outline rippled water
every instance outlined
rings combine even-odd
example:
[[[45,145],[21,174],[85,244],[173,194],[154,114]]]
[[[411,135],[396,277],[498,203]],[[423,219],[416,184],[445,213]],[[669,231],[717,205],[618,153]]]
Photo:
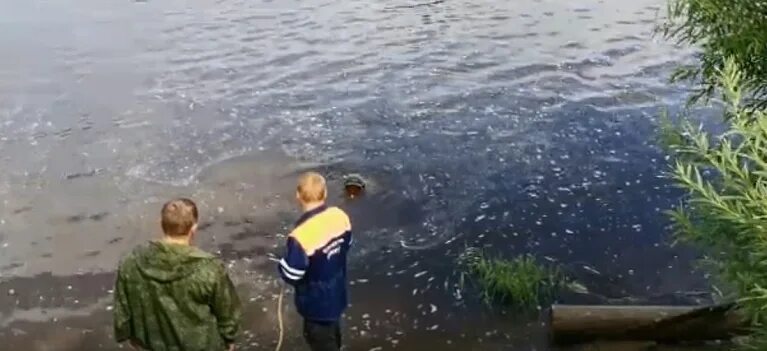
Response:
[[[0,310],[1,338],[21,347],[33,342],[37,350],[109,349],[107,312],[112,271],[117,260],[130,247],[156,235],[155,212],[164,199],[184,193],[200,200],[207,225],[201,245],[226,257],[249,302],[249,349],[269,349],[274,338],[273,311],[274,278],[264,254],[276,251],[286,224],[296,215],[289,200],[293,176],[302,169],[320,167],[334,182],[345,172],[362,172],[374,183],[369,198],[345,205],[353,216],[359,245],[353,264],[353,305],[347,322],[352,349],[421,349],[422,345],[439,344],[449,349],[529,349],[540,329],[477,304],[457,285],[452,260],[465,245],[485,247],[491,253],[506,256],[528,253],[563,265],[604,300],[631,297],[649,299],[706,286],[690,269],[690,253],[668,247],[662,210],[675,202],[676,195],[658,175],[666,166],[652,139],[659,107],[680,107],[686,90],[666,83],[670,69],[690,57],[690,51],[653,38],[653,25],[662,14],[663,0],[609,1],[574,0],[476,1],[242,1],[228,0],[158,1],[34,0],[0,2],[0,155]],[[50,348],[48,340],[59,340],[62,348]]]

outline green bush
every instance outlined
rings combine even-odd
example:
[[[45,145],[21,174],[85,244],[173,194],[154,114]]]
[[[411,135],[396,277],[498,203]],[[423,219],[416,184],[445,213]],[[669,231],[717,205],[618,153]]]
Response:
[[[693,100],[711,96],[717,88],[717,74],[724,66],[725,58],[730,58],[739,66],[742,74],[741,88],[749,91],[747,105],[767,106],[767,1],[763,0],[669,0],[668,17],[660,29],[665,36],[682,44],[692,45],[702,50],[699,62],[694,65],[680,68],[673,77],[676,81],[688,79],[700,84],[693,96]]]
[[[688,192],[679,206],[670,213],[678,239],[692,243],[702,249],[721,282],[727,284],[727,289],[753,323],[754,335],[749,346],[756,350],[767,350],[767,314],[767,216],[767,117],[764,110],[744,107],[743,94],[744,74],[739,70],[736,59],[727,59],[721,69],[717,69],[712,83],[721,88],[725,109],[727,131],[720,136],[713,136],[688,121],[682,121],[675,125],[665,123],[662,134],[672,153],[673,167],[670,173],[676,184]]]

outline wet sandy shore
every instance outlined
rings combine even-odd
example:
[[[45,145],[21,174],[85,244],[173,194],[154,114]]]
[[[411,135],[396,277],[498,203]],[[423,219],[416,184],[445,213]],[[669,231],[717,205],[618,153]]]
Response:
[[[546,341],[545,322],[535,314],[520,315],[513,311],[490,308],[471,296],[471,289],[462,290],[445,274],[432,274],[431,270],[439,269],[439,265],[427,260],[413,265],[413,258],[407,254],[397,263],[382,250],[380,258],[370,257],[364,265],[358,262],[352,267],[352,306],[346,315],[344,336],[349,350],[422,350],[435,347],[446,350],[551,350]],[[112,272],[64,277],[57,277],[46,274],[31,278],[17,278],[0,284],[0,290],[13,292],[0,298],[5,322],[0,330],[0,341],[10,349],[38,351],[55,350],[120,350],[111,337],[110,291],[113,277]],[[258,265],[250,259],[252,252],[233,251],[227,253],[233,260],[230,267],[245,305],[244,333],[239,344],[241,350],[271,350],[275,346],[277,334],[276,305],[279,286],[270,272],[274,270],[270,264]],[[300,321],[292,307],[290,292],[285,298],[286,338],[285,350],[303,350],[300,334]],[[572,348],[572,350],[613,350],[617,351],[662,350],[712,350],[711,348],[683,347],[656,348],[640,344],[606,344]],[[426,252],[434,256],[433,261],[440,260],[435,252]],[[414,276],[429,278],[423,279],[407,279]],[[263,251],[271,251],[271,247],[263,247]]]

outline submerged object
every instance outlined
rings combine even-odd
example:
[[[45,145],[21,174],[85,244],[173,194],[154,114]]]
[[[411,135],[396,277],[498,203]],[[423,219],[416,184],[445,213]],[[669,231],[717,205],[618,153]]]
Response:
[[[349,174],[344,177],[344,189],[347,197],[352,199],[361,196],[364,192],[366,187],[366,183],[364,179],[358,174]]]
[[[717,340],[727,339],[745,333],[747,325],[746,321],[738,312],[737,307],[733,304],[708,306],[613,306],[553,305],[550,313],[551,337],[556,345],[575,344],[606,340],[674,342]]]

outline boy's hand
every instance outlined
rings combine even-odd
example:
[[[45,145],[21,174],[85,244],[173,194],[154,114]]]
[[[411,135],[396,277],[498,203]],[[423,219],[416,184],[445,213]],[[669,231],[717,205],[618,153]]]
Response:
[[[234,351],[235,349],[235,344],[233,343],[231,344],[229,344],[227,350],[228,351]]]

